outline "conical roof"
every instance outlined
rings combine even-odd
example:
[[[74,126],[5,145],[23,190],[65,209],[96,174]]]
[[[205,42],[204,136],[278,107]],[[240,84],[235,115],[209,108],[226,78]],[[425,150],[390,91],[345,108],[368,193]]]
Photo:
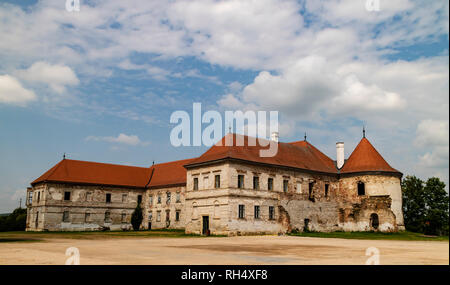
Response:
[[[369,141],[368,139],[364,137],[361,140],[341,169],[340,173],[368,172],[395,172],[400,173],[399,171],[391,167]]]

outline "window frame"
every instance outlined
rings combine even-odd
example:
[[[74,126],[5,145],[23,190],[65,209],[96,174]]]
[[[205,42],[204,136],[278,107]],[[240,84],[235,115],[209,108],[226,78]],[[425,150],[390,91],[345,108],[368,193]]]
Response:
[[[245,219],[245,205],[241,204],[239,204],[238,207],[238,219]]]
[[[274,185],[274,179],[273,177],[269,177],[268,180],[268,191],[273,191]]]

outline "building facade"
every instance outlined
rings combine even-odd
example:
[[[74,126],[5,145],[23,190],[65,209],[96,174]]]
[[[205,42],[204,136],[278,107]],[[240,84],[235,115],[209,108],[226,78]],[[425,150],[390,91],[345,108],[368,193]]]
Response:
[[[27,191],[28,202],[27,231],[130,230],[131,214],[139,202],[143,207],[144,218],[141,227],[145,229],[158,229],[162,228],[185,229],[186,233],[237,235],[260,234],[276,234],[294,231],[395,231],[404,230],[400,182],[403,174],[390,166],[364,136],[348,159],[344,160],[343,143],[337,143],[337,162],[331,159],[305,140],[291,143],[275,142],[278,150],[274,157],[260,157],[259,151],[266,148],[258,142],[254,147],[248,144],[248,137],[228,133],[221,141],[197,158],[158,164],[145,168],[64,159],[31,183]],[[239,139],[243,139],[244,145],[238,144]]]

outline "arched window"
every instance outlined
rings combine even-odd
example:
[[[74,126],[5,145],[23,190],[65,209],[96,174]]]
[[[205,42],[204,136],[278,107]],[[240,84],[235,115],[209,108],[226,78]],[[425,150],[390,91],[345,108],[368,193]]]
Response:
[[[372,213],[370,217],[370,227],[373,229],[377,230],[379,226],[379,218],[377,214],[376,213]]]
[[[365,195],[365,184],[363,182],[359,181],[357,185],[358,195],[360,196]]]

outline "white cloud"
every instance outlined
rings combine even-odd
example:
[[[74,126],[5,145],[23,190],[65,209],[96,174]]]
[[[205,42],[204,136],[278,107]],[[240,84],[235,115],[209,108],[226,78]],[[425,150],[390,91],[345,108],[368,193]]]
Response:
[[[416,137],[414,144],[420,149],[425,152],[424,154],[419,156],[420,163],[423,167],[432,168],[449,168],[449,122],[442,120],[423,120],[418,126],[416,132]]]
[[[103,141],[113,143],[130,145],[135,146],[141,145],[142,146],[146,146],[150,143],[141,141],[137,135],[127,135],[122,133],[115,137],[107,136],[103,137],[95,136],[89,136],[85,139],[88,141]]]
[[[65,92],[67,86],[74,86],[79,84],[79,80],[74,72],[70,67],[63,65],[53,65],[43,61],[39,61],[32,64],[29,68],[25,70],[21,70],[17,72],[18,76],[27,81],[43,83],[47,84],[55,92],[60,94]]]
[[[16,105],[20,106],[24,106],[28,103],[37,99],[37,97],[34,92],[23,87],[19,81],[16,78],[9,75],[0,75],[0,103]]]

